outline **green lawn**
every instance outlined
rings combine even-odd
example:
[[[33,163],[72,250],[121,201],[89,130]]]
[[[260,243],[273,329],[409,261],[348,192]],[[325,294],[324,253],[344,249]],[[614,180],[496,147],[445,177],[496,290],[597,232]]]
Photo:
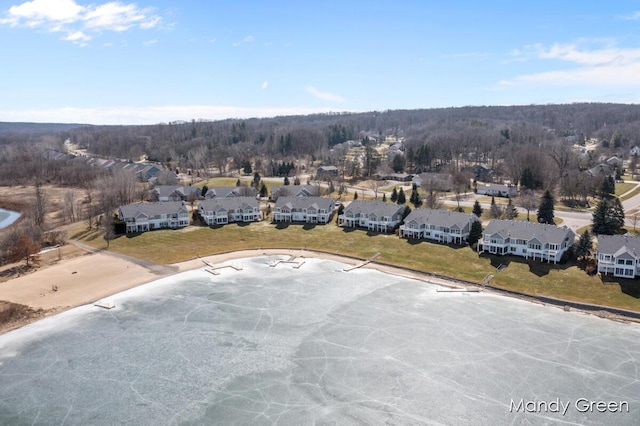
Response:
[[[638,187],[629,193],[624,196],[619,197],[619,198],[621,202],[631,198],[639,194],[640,194],[640,186],[638,186]]]
[[[491,285],[532,295],[543,295],[640,311],[640,299],[623,293],[621,287],[638,281],[621,280],[604,284],[599,277],[587,275],[573,263],[558,265],[528,262],[521,258],[509,256],[480,256],[469,247],[455,248],[439,244],[401,239],[394,235],[370,233],[363,230],[345,230],[333,224],[312,226],[294,225],[278,227],[267,222],[260,222],[241,226],[233,224],[214,229],[193,226],[178,230],[163,230],[147,232],[133,237],[122,236],[112,241],[108,250],[164,264],[173,263],[190,259],[195,257],[243,249],[273,248],[318,250],[365,259],[377,253],[382,253],[377,261],[479,283],[489,273],[496,275]],[[106,248],[106,244],[97,231],[86,231],[81,224],[69,231],[69,235],[97,248]],[[497,274],[496,268],[501,264],[509,265]]]
[[[618,196],[619,197],[627,192],[632,190],[632,189],[636,188],[637,185],[633,183],[616,183],[615,186],[615,190],[614,195]]]

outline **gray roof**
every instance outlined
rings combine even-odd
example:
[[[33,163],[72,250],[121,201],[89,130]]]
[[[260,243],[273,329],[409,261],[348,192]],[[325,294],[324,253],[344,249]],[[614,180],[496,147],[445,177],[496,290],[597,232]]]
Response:
[[[324,197],[308,196],[310,197],[279,197],[275,205],[275,209],[281,208],[285,206],[290,208],[301,209],[305,209],[311,207],[318,209],[331,210],[334,202],[333,199]]]
[[[213,187],[209,187],[204,196],[208,198],[225,197],[250,196],[256,196],[258,192],[254,187],[244,186],[215,186]]]
[[[504,184],[490,183],[478,183],[477,188],[478,190],[482,189],[496,191],[505,191],[507,192],[516,190],[515,186],[511,185]]]
[[[629,235],[615,235],[611,236],[603,235],[598,235],[597,253],[617,255],[616,256],[626,251],[630,252],[637,256],[640,256],[640,237],[637,237]]]
[[[188,211],[182,202],[156,202],[152,203],[134,204],[120,206],[120,211],[123,218],[139,217],[141,215],[152,217],[164,214],[176,214],[180,212],[188,212]]]
[[[194,193],[199,196],[200,192],[200,188],[192,186],[187,186],[166,185],[162,185],[155,187],[152,191],[156,193],[160,197],[170,197],[174,192],[186,198],[189,194]]]
[[[280,186],[273,186],[271,189],[271,194],[272,198],[283,196],[319,196],[322,188],[318,185],[282,185]]]
[[[561,244],[567,237],[573,242],[575,235],[572,230],[565,226],[559,227],[554,225],[542,224],[524,221],[510,220],[491,220],[484,231],[484,235],[490,235],[497,234],[505,238],[529,240],[535,237],[542,243]]]
[[[234,210],[239,209],[253,208],[258,209],[259,205],[255,197],[249,197],[244,196],[240,197],[218,197],[211,199],[204,200],[199,203],[199,209],[206,211],[215,211],[221,209],[229,210],[234,209]]]
[[[344,212],[345,214],[349,212],[356,214],[360,213],[361,214],[368,215],[374,212],[378,216],[392,216],[398,213],[402,213],[404,210],[406,205],[399,205],[382,201],[374,201],[354,200],[345,208]]]
[[[404,222],[407,223],[414,221],[420,224],[428,224],[443,227],[447,227],[451,228],[457,226],[460,230],[477,218],[474,214],[468,214],[461,212],[454,212],[446,210],[436,209],[419,208],[414,210],[405,218]]]

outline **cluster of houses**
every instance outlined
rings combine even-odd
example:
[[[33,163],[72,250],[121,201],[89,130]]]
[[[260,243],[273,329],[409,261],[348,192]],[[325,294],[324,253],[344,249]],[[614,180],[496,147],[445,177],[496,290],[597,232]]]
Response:
[[[421,239],[440,243],[463,245],[470,234],[473,222],[479,219],[473,214],[443,210],[420,208],[412,210],[407,216],[407,206],[379,201],[354,200],[348,204],[337,218],[338,226],[360,228],[371,231],[389,233],[397,230],[401,238]],[[558,263],[575,242],[576,234],[567,227],[512,220],[490,220],[477,245],[477,251],[497,255],[514,255],[537,261]],[[118,216],[126,225],[126,233],[136,233],[165,228],[174,229],[189,226],[189,212],[183,199],[176,200],[171,194],[178,194],[182,197],[189,197],[191,187],[160,188],[156,193],[169,196],[169,200],[148,203],[120,206]],[[223,225],[231,223],[259,221],[263,219],[256,192],[249,196],[243,187],[216,187],[209,189],[198,205],[197,212],[207,226]],[[278,196],[273,209],[272,223],[289,223],[328,224],[337,209],[336,203],[332,198],[317,196],[317,189],[299,186]],[[617,236],[599,236],[596,256],[599,273],[628,278],[640,275],[640,237],[621,235]]]

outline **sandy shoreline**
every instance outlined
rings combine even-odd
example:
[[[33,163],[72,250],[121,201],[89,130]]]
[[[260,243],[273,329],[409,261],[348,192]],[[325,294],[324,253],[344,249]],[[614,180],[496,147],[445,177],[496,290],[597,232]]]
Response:
[[[331,260],[350,265],[360,264],[363,260],[307,250],[283,249],[251,249],[200,257],[159,268],[136,263],[134,259],[128,259],[106,252],[92,253],[66,260],[24,276],[12,279],[0,284],[0,300],[25,305],[39,312],[37,316],[16,321],[10,324],[0,325],[0,334],[57,313],[79,306],[93,303],[126,290],[176,274],[202,268],[208,264],[218,266],[233,264],[235,260],[260,256],[275,256],[280,255]],[[461,283],[402,268],[375,263],[371,263],[363,267],[447,287],[461,287]],[[530,297],[520,297],[535,303]],[[509,295],[514,298],[519,295]]]
[[[167,266],[175,272],[161,274],[131,261],[105,252],[90,253],[76,258],[68,259],[26,275],[12,279],[0,284],[0,300],[25,305],[37,310],[45,311],[43,317],[79,306],[89,304],[129,289],[175,274],[205,267],[205,262],[215,265],[229,264],[235,260],[259,256],[294,255],[298,257],[328,259],[343,263],[355,265],[361,262],[357,259],[304,250],[256,249],[206,256]],[[377,264],[371,264],[366,266],[385,272],[425,280],[424,276],[400,269]],[[42,316],[16,322],[6,329],[0,329],[0,333],[25,325],[41,318]],[[455,287],[455,283],[429,278],[430,282]]]

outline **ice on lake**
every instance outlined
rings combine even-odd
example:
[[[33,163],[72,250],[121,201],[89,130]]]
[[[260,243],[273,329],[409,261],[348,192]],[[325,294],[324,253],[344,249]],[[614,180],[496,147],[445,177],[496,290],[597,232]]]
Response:
[[[243,259],[243,270],[223,269],[215,276],[201,270],[175,276],[113,296],[117,308],[108,311],[92,306],[81,307],[0,336],[0,424],[98,424],[284,424],[475,424],[637,424],[640,417],[640,327],[485,293],[437,293],[435,285],[364,269],[342,272],[343,263],[309,258],[299,270],[289,263],[269,268],[270,257]],[[511,401],[559,401],[570,404],[566,414],[550,412],[513,412]],[[627,401],[628,413],[579,412],[575,404],[581,397],[588,401]]]

